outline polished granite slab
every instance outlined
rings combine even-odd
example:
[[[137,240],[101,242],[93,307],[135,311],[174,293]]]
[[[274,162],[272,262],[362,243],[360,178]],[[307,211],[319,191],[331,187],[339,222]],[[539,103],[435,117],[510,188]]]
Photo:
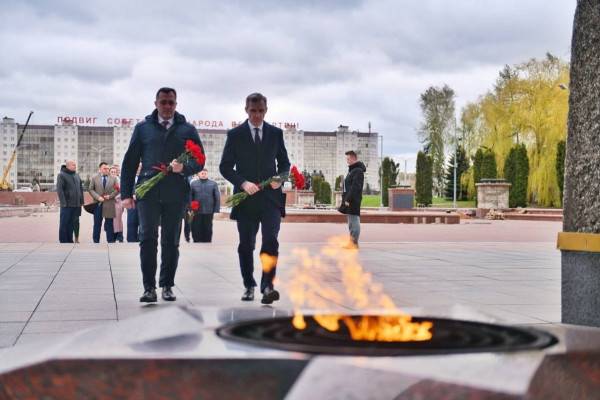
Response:
[[[503,353],[462,354],[437,356],[383,357],[315,356],[251,346],[225,340],[216,335],[215,329],[229,322],[289,315],[289,311],[265,307],[258,309],[236,308],[211,308],[157,307],[152,311],[115,323],[87,329],[67,336],[53,344],[35,343],[0,350],[0,398],[47,396],[53,398],[90,396],[98,398],[121,397],[160,398],[167,393],[180,398],[394,399],[466,398],[473,399],[541,399],[560,398],[589,399],[600,398],[600,329],[563,325],[547,325],[535,327],[553,333],[560,342],[544,350]],[[453,307],[443,313],[454,318],[490,322],[490,317],[464,307]]]

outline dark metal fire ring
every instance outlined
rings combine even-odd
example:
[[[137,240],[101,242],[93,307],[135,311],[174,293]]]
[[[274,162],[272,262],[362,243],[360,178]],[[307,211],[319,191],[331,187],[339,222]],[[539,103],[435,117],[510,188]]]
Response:
[[[316,354],[362,356],[406,356],[452,354],[487,352],[509,352],[542,349],[555,344],[559,341],[550,334],[540,330],[469,321],[439,318],[413,317],[414,322],[431,321],[433,338],[427,341],[399,342],[386,342],[356,341],[352,340],[346,328],[342,325],[339,331],[331,332],[323,328],[310,316],[305,316],[307,327],[301,331],[292,327],[292,317],[280,317],[236,322],[217,328],[217,334],[222,338],[250,345],[272,348],[280,350]],[[363,316],[353,316],[358,319]]]

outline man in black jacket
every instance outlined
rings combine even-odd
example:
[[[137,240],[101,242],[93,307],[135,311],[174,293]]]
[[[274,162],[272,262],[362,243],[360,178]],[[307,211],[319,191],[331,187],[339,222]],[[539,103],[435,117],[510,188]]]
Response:
[[[135,127],[130,143],[122,164],[121,186],[122,206],[127,209],[133,208],[134,181],[137,170],[141,159],[142,168],[137,183],[142,183],[158,173],[156,167],[163,165],[170,165],[171,171],[141,199],[136,199],[139,221],[140,256],[143,276],[144,293],[140,299],[141,302],[157,302],[156,281],[158,234],[158,227],[161,226],[161,264],[159,284],[162,288],[162,298],[166,301],[177,300],[172,290],[179,257],[179,242],[181,231],[181,224],[190,189],[186,177],[195,174],[204,167],[192,159],[182,164],[175,159],[185,151],[186,140],[191,140],[201,146],[199,135],[194,126],[186,122],[185,117],[175,111],[177,95],[173,88],[160,88],[157,93],[155,103],[156,109]]]
[[[352,242],[348,244],[347,248],[358,248],[358,242],[360,234],[360,211],[362,199],[362,194],[364,179],[364,173],[366,169],[365,165],[357,159],[357,154],[353,151],[348,151],[345,153],[347,163],[349,167],[348,172],[344,180],[342,200],[347,217],[350,234]]]
[[[191,225],[191,229],[192,237],[194,242],[203,242],[208,243],[212,241],[213,227],[213,218],[215,213],[219,213],[220,209],[220,194],[218,184],[214,181],[208,179],[208,169],[203,169],[198,175],[198,179],[191,182],[191,200],[199,202],[199,209],[194,212],[194,216]]]
[[[76,162],[72,160],[68,160],[62,167],[57,177],[57,192],[60,204],[59,243],[73,243],[73,233],[75,221],[81,214],[81,207],[83,204],[83,189],[80,177],[76,172]]]
[[[260,224],[262,237],[262,244],[260,252],[263,270],[260,288],[263,295],[261,303],[270,304],[279,299],[279,293],[274,289],[273,282],[275,277],[279,243],[278,238],[281,219],[285,214],[285,196],[282,192],[280,182],[273,182],[262,191],[258,184],[276,175],[289,176],[290,164],[284,142],[282,130],[263,121],[267,110],[267,98],[259,93],[254,93],[247,96],[245,110],[249,118],[244,123],[229,131],[227,137],[220,164],[220,173],[234,185],[234,194],[244,191],[250,196],[231,211],[231,219],[236,219],[240,242],[238,248],[239,262],[245,288],[241,301],[253,301],[256,283],[253,276],[253,257],[258,229]]]

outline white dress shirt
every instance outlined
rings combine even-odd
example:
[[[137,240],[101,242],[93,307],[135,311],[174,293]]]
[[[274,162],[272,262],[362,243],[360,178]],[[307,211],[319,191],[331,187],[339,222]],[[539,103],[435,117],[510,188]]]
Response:
[[[168,129],[173,125],[174,121],[174,117],[171,118],[167,120],[163,118],[160,115],[158,116],[159,124],[163,125],[163,121],[168,121],[168,124],[166,125],[166,129]]]
[[[257,128],[259,129],[258,134],[261,141],[262,141],[263,137],[263,128],[264,122],[261,122],[260,126],[254,126],[248,119],[248,121],[253,141],[255,137],[255,128]]]

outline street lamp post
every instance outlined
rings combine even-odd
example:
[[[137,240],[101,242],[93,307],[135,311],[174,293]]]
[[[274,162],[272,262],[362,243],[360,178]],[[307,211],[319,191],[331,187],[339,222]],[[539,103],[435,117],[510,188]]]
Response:
[[[384,205],[383,202],[383,136],[381,135],[379,136],[380,140],[380,169],[379,173],[380,177],[380,206],[382,209]]]
[[[453,208],[456,209],[457,207],[457,169],[458,165],[457,164],[457,160],[458,148],[459,140],[457,136],[456,123],[456,121],[454,121],[454,132],[455,146],[454,159],[454,163],[453,196]]]
[[[111,149],[108,147],[100,147],[91,146],[90,149],[96,153],[98,154],[98,166],[102,161],[102,152]]]

